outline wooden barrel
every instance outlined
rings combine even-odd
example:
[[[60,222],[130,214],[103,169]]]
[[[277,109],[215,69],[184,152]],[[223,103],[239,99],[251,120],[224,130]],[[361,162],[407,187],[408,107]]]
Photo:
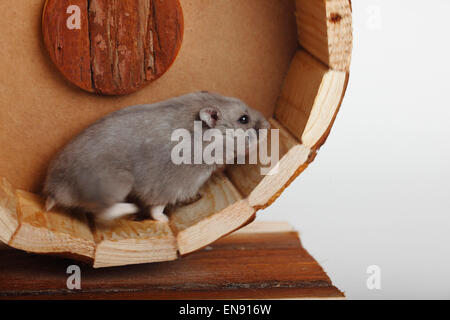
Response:
[[[270,205],[297,176],[314,160],[318,149],[326,140],[342,101],[348,81],[352,46],[351,4],[349,0],[231,0],[227,1],[181,0],[185,27],[184,40],[177,59],[164,76],[132,95],[116,97],[103,97],[85,92],[65,81],[46,53],[40,32],[40,18],[45,0],[17,0],[13,3],[0,4],[3,17],[0,23],[2,44],[0,59],[0,68],[3,72],[0,78],[0,149],[5,150],[0,159],[0,240],[12,247],[31,252],[61,254],[93,263],[94,267],[103,267],[172,260],[199,249],[245,225],[254,219],[257,211]],[[62,146],[88,125],[108,113],[130,105],[154,102],[198,90],[209,90],[240,98],[269,118],[273,128],[279,128],[280,152],[276,174],[261,175],[261,165],[230,165],[225,172],[214,175],[201,191],[202,198],[191,204],[180,207],[170,214],[170,223],[122,220],[108,228],[97,225],[86,216],[74,216],[65,212],[44,212],[42,199],[38,196],[49,161]]]

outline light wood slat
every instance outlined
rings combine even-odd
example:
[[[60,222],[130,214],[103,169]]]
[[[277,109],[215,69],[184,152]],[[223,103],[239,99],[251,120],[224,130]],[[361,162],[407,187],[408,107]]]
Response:
[[[232,237],[233,235],[246,234],[259,234],[276,233],[289,232],[293,232],[294,230],[293,226],[289,223],[285,221],[255,221],[238,230],[229,236],[227,237]]]
[[[168,224],[151,220],[141,221],[132,221],[123,219],[115,221],[113,225],[103,225],[96,223],[94,229],[94,234],[96,245],[94,264],[94,268],[108,267],[115,266],[155,262],[176,260],[177,256],[177,250],[175,238]]]
[[[310,151],[307,147],[303,146],[278,122],[274,119],[270,119],[271,129],[279,129],[279,156],[278,169],[273,175],[263,175],[261,170],[264,166],[260,164],[253,165],[249,164],[243,165],[233,165],[227,169],[227,173],[233,183],[242,194],[247,197],[251,206],[258,208],[263,207],[270,203],[273,199],[284,187],[291,177],[301,166],[307,162]],[[271,138],[269,135],[268,140],[268,150],[271,150]]]
[[[292,62],[283,87],[275,113],[276,119],[282,124],[297,138],[307,147],[313,149],[324,136],[327,132],[333,120],[340,105],[346,87],[347,75],[345,72],[331,70],[317,60],[306,52],[302,50],[297,53]]]
[[[17,190],[17,211],[19,223],[19,227],[11,239],[9,245],[18,249],[39,253],[65,253],[87,259],[92,258],[94,254],[94,243],[92,234],[88,223],[87,218],[84,214],[76,215],[61,211],[53,210],[50,212],[45,212],[43,199],[36,195],[25,191]]]
[[[241,227],[250,221],[255,218],[255,209],[249,205],[248,200],[241,200],[202,220],[193,226],[178,233],[177,236],[177,240],[179,252],[183,255],[197,250],[205,246]]]
[[[222,172],[214,175],[200,191],[201,197],[199,200],[191,204],[176,209],[171,215],[171,225],[177,235],[177,241],[180,254],[185,254],[196,250],[210,243],[240,227],[253,217],[255,210],[249,206],[247,201],[243,200],[239,192]]]
[[[342,71],[348,71],[351,62],[352,40],[352,16],[350,0],[296,0],[298,35],[300,45],[332,69]]]
[[[1,178],[0,181],[0,241],[6,244],[10,241],[12,236],[17,229],[19,224],[17,215],[16,210],[16,198],[15,191],[12,186],[5,178]]]
[[[170,214],[171,225],[176,232],[180,232],[189,228],[204,219],[220,211],[242,199],[242,197],[226,176],[221,172],[220,172],[213,175],[209,181],[203,186],[199,192],[200,198],[194,202],[177,208]]]

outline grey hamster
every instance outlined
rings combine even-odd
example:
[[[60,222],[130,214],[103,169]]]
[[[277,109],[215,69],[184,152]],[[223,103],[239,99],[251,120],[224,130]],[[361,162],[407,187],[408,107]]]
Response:
[[[185,129],[193,134],[195,121],[202,121],[202,130],[209,128],[219,129],[226,140],[225,129],[269,129],[269,123],[260,112],[252,109],[239,99],[203,91],[185,95],[154,104],[133,106],[112,113],[94,123],[63,148],[50,163],[45,182],[43,192],[47,200],[46,205],[49,211],[53,206],[68,207],[77,207],[94,214],[97,219],[109,221],[138,211],[138,206],[125,202],[128,195],[132,195],[140,199],[144,205],[149,207],[151,218],[161,221],[168,221],[163,209],[168,205],[172,205],[195,197],[202,186],[221,165],[217,164],[175,164],[171,158],[172,149],[179,143],[170,139],[175,129]],[[209,143],[201,141],[202,146]]]

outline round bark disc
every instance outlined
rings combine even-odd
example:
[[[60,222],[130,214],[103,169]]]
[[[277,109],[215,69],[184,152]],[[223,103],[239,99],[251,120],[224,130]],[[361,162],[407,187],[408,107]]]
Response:
[[[52,60],[65,78],[77,86],[88,91],[108,95],[120,95],[134,92],[158,78],[167,71],[175,59],[181,45],[183,34],[183,15],[179,0],[47,0],[43,15],[43,34],[45,45]]]

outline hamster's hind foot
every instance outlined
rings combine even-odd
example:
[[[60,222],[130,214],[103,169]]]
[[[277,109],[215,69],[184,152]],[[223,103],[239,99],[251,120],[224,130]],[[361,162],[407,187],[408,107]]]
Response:
[[[154,220],[166,223],[170,222],[168,218],[164,213],[165,206],[152,206],[150,209],[151,216]]]
[[[117,203],[106,209],[100,212],[96,217],[100,220],[108,222],[122,217],[136,213],[140,210],[139,209],[136,205],[129,203]]]

